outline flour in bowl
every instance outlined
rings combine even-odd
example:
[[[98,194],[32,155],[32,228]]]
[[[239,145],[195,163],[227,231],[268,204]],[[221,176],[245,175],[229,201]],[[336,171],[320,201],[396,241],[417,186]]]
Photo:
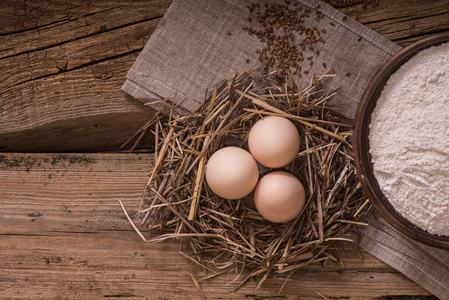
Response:
[[[374,174],[384,194],[396,210],[409,221],[432,234],[449,235],[449,43],[429,48],[420,52],[408,61],[390,77],[378,101],[372,115],[369,137]]]

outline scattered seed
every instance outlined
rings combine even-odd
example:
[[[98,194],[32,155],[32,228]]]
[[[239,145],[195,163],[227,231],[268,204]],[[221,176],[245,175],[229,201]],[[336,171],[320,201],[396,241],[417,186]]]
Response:
[[[332,26],[335,26],[335,23],[331,21],[331,22],[328,23]]]
[[[357,41],[361,41],[362,39],[363,38],[359,36],[357,39]]]
[[[345,14],[341,19],[344,21],[348,18],[347,17]]]
[[[324,2],[328,3],[336,8],[340,8],[344,7],[351,6],[358,4],[362,4],[363,9],[367,9],[370,4],[374,7],[378,6],[380,0],[324,0]]]
[[[227,30],[226,33],[227,35],[231,35],[231,34],[230,30]]]
[[[246,6],[251,14],[247,19],[251,22],[258,22],[257,30],[250,27],[241,27],[251,35],[255,35],[264,46],[256,51],[258,58],[263,64],[263,69],[265,73],[276,71],[275,78],[277,79],[281,76],[283,81],[289,70],[293,74],[298,74],[301,67],[299,63],[305,60],[304,52],[308,51],[312,51],[315,56],[320,54],[317,43],[325,43],[321,33],[326,33],[326,29],[320,29],[317,23],[308,28],[305,24],[306,18],[313,18],[318,21],[324,17],[323,13],[319,11],[320,5],[316,5],[315,10],[315,16],[310,16],[311,8],[304,8],[300,5],[295,5],[296,1],[293,1],[293,6],[289,6],[290,0],[284,0],[285,4],[265,4],[254,3]],[[308,56],[307,59],[309,66],[313,65],[313,56]],[[292,72],[296,69],[296,73]]]
[[[352,74],[350,72],[346,72],[345,75],[346,76],[348,77]]]

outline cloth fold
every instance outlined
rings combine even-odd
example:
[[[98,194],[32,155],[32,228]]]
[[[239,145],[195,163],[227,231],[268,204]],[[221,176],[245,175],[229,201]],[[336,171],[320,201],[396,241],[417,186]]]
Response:
[[[257,22],[249,23],[247,5],[253,2],[237,0],[174,0],[127,75],[122,90],[158,110],[163,109],[161,99],[170,98],[176,103],[183,101],[177,111],[182,114],[195,111],[202,105],[215,84],[224,79],[233,76],[236,72],[248,70],[259,66],[258,55],[255,50],[264,46],[255,35],[250,36],[242,27],[251,26],[257,30]],[[306,66],[310,74],[303,74],[299,82],[305,87],[313,74],[318,75],[324,74],[332,67],[337,77],[325,81],[324,87],[328,92],[338,89],[338,93],[329,105],[338,106],[344,115],[353,118],[360,98],[372,77],[384,63],[401,48],[397,45],[323,2],[316,0],[297,0],[298,4],[314,12],[318,6],[324,17],[318,21],[312,17],[305,20],[305,26],[323,29],[325,43],[318,43],[319,55],[315,57],[313,67]],[[441,299],[449,299],[449,252],[413,242],[396,231],[379,218],[370,220],[370,225],[360,232],[360,246],[373,255],[397,269]],[[266,0],[267,4],[286,3],[279,0]],[[169,107],[173,104],[169,101],[165,103]]]

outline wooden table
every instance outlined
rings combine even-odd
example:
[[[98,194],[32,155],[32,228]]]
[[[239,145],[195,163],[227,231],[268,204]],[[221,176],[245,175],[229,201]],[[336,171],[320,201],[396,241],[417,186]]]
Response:
[[[170,4],[171,0],[97,1],[35,1],[9,1],[0,5],[0,152],[0,191],[0,298],[64,298],[87,299],[107,298],[156,299],[197,299],[201,296],[190,279],[190,272],[201,278],[207,273],[180,255],[176,244],[166,243],[155,245],[145,244],[132,229],[117,202],[121,199],[131,213],[136,212],[140,196],[153,162],[153,154],[104,153],[115,149],[147,121],[154,112],[120,92],[125,75]],[[280,294],[278,292],[284,281],[280,279],[269,279],[262,288],[255,291],[257,281],[253,280],[234,293],[234,274],[200,283],[207,299],[308,299],[330,297],[350,299],[409,299],[402,296],[415,296],[421,299],[432,299],[429,293],[393,269],[366,253],[357,251],[349,244],[341,246],[342,264],[309,265],[293,277]],[[445,0],[380,0],[378,7],[364,10],[361,3],[340,9],[381,34],[403,46],[430,34],[449,30],[449,2]],[[103,153],[79,154],[78,151]]]

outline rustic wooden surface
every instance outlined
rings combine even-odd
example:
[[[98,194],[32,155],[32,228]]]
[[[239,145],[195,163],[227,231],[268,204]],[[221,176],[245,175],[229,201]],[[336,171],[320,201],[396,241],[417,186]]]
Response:
[[[110,154],[28,154],[0,153],[0,298],[63,298],[94,299],[99,298],[198,299],[199,295],[190,278],[189,271],[201,278],[206,273],[178,254],[178,247],[169,243],[149,246],[140,240],[127,222],[118,204],[119,198],[134,213],[152,161],[152,155]],[[0,7],[0,151],[49,152],[114,149],[133,134],[153,114],[151,110],[121,93],[120,89],[126,73],[170,4],[170,0],[145,0],[17,1],[4,1]],[[363,253],[363,259],[348,245],[341,250],[343,265],[311,266],[298,273],[280,295],[276,294],[283,282],[278,279],[269,280],[261,290],[254,291],[257,282],[253,281],[234,293],[230,278],[201,282],[206,298],[265,299],[317,299],[320,292],[323,296],[350,299],[380,298],[385,299],[431,298],[428,292],[367,253]],[[378,7],[364,10],[361,3],[339,9],[402,46],[430,34],[449,30],[449,2],[445,0],[380,0]]]
[[[0,6],[0,149],[7,151],[65,151],[83,149],[96,150],[118,145],[123,142],[146,122],[152,114],[151,110],[121,93],[120,88],[124,81],[126,73],[131,67],[138,54],[157,25],[171,1],[112,1],[108,0],[92,1],[32,0],[34,1],[10,1]]]
[[[189,271],[199,279],[207,275],[201,268],[179,255],[177,244],[167,243],[152,245],[144,243],[138,236],[125,218],[118,201],[122,200],[132,216],[138,209],[138,200],[147,179],[147,174],[153,162],[153,154],[24,154],[2,153],[0,160],[0,298],[66,298],[89,299],[110,298],[155,299],[199,299],[199,294],[190,278]],[[309,266],[295,275],[280,294],[277,293],[285,281],[278,279],[268,280],[260,290],[254,291],[258,281],[253,280],[237,291],[233,291],[236,285],[229,283],[238,275],[233,273],[210,281],[200,282],[205,295],[209,299],[319,299],[317,292],[325,296],[349,299],[387,298],[410,295],[427,297],[428,292],[393,269],[366,253],[358,254],[350,244],[343,246],[340,252],[343,264],[329,263],[324,267],[319,264]]]

